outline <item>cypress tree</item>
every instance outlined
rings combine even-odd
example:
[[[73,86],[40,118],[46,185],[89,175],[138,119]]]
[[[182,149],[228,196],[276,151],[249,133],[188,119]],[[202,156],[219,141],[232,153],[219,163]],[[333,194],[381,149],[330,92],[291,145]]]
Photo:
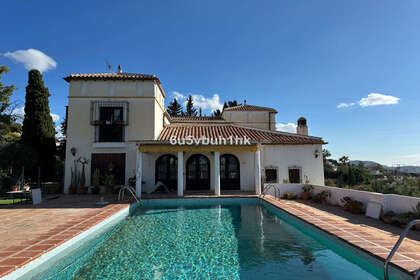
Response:
[[[167,113],[168,112],[170,116],[181,116],[182,114],[182,107],[178,102],[176,98],[174,98],[174,99],[169,105],[167,109]]]
[[[188,98],[186,106],[186,111],[185,115],[188,116],[197,116],[197,111],[194,107],[193,101],[192,98],[191,94]]]
[[[35,155],[31,160],[33,164],[31,168],[36,170],[28,170],[29,176],[36,180],[37,169],[33,167],[41,167],[41,170],[43,179],[52,179],[54,172],[56,148],[54,123],[50,114],[49,103],[48,99],[50,95],[49,90],[44,85],[41,73],[37,70],[31,70],[29,73],[28,84],[26,88],[25,107],[25,114],[23,123],[21,140],[24,147],[29,150],[33,150]]]

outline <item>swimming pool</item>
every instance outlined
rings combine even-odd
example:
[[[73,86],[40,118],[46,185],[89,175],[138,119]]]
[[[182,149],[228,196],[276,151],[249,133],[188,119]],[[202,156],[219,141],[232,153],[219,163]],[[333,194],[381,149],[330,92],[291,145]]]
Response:
[[[382,263],[374,258],[305,223],[264,201],[260,204],[257,199],[225,199],[172,199],[147,201],[120,223],[98,237],[84,245],[75,252],[56,262],[53,268],[37,276],[36,279],[382,279]],[[394,269],[391,272],[393,279],[409,279],[407,275]]]

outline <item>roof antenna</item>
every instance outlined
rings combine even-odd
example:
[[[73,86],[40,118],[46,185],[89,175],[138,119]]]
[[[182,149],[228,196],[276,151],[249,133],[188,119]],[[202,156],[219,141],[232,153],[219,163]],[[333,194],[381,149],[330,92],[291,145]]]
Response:
[[[111,68],[112,68],[108,60],[106,60],[106,67],[109,73],[110,71],[111,73]]]
[[[118,69],[117,73],[122,73],[122,70],[121,65],[118,65]]]

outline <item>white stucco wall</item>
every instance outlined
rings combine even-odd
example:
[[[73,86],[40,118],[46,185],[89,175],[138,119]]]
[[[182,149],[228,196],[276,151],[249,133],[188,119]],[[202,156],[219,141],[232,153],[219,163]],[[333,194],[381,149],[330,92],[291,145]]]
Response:
[[[315,194],[325,190],[330,191],[331,195],[327,202],[334,205],[343,205],[341,199],[347,196],[362,202],[366,208],[369,201],[375,201],[383,205],[383,211],[389,211],[391,210],[397,213],[412,212],[414,207],[420,202],[420,198],[393,194],[386,194],[371,192],[348,189],[326,186],[321,186],[313,185],[313,193]],[[303,184],[280,184],[265,184],[265,188],[267,188],[266,194],[275,195],[275,192],[274,188],[268,188],[269,185],[273,185],[278,191],[277,194],[280,198],[285,192],[292,192],[301,195]]]
[[[134,144],[118,143],[95,143],[95,126],[91,125],[90,120],[90,115],[91,101],[124,101],[129,102],[129,125],[124,127],[125,141],[136,140],[155,140],[161,131],[163,125],[164,99],[160,89],[156,90],[157,87],[154,81],[71,81],[69,88],[67,141],[66,150],[65,177],[65,191],[66,193],[71,182],[71,170],[74,166],[74,160],[80,157],[84,157],[91,160],[91,154],[96,153],[126,153],[126,181],[135,174],[136,158],[136,147]],[[91,166],[89,162],[85,169],[86,177],[86,185],[90,185]],[[69,150],[74,147],[78,153],[74,157]],[[77,169],[81,170],[81,165],[79,164]]]
[[[262,168],[278,168],[278,175],[279,183],[282,183],[284,178],[289,181],[289,175],[288,170],[290,167],[297,168],[301,168],[301,177],[302,183],[305,182],[305,176],[307,176],[311,184],[324,185],[324,175],[322,153],[317,157],[315,157],[315,150],[322,151],[322,145],[262,145],[261,160],[261,164]],[[261,173],[264,177],[264,172]]]

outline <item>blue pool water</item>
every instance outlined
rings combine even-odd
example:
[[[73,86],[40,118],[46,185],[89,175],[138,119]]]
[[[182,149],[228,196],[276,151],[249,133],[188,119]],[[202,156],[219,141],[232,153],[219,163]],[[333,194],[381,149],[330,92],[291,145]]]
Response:
[[[60,262],[52,269],[40,276],[39,279],[255,279],[382,279],[382,271],[377,261],[349,248],[321,233],[316,229],[266,203],[261,206],[255,198],[235,200],[215,201],[203,200],[187,203],[197,205],[183,205],[179,202],[152,204],[140,207],[120,224]]]

